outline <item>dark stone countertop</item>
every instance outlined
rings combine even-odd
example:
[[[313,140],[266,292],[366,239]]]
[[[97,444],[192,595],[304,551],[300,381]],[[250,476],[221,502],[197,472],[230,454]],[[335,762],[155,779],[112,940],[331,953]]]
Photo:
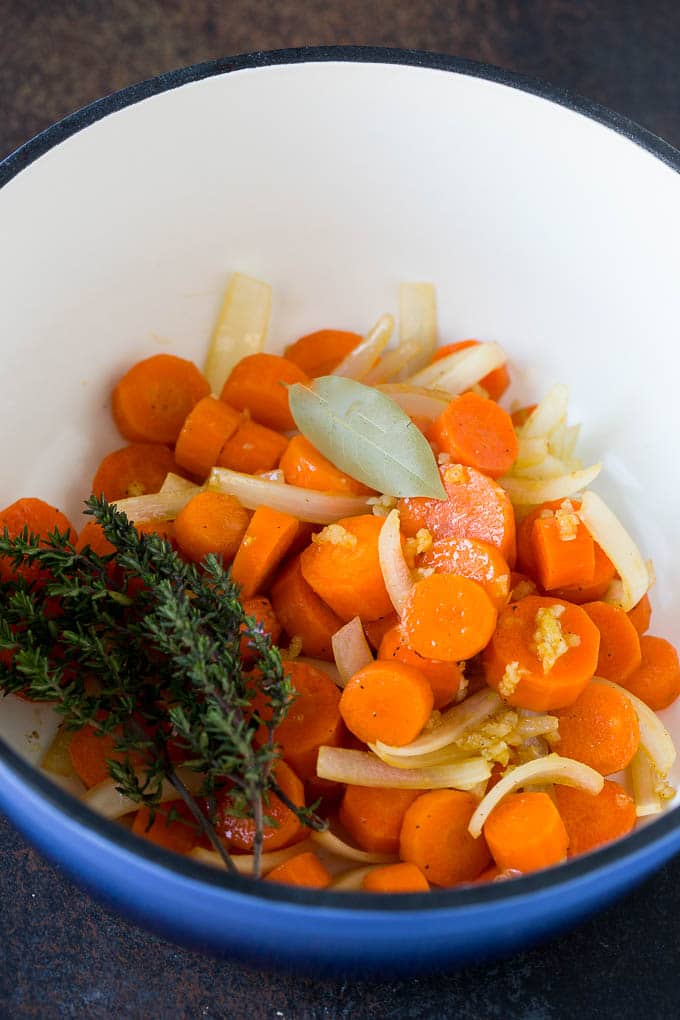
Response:
[[[628,897],[569,934],[507,960],[432,978],[390,983],[323,982],[251,971],[241,966],[196,955],[139,930],[98,905],[28,847],[5,821],[0,820],[0,943],[0,1017],[269,1018],[281,1020],[304,1018],[431,1018],[553,1020],[564,1018],[654,1018],[680,1016],[680,859],[675,860]],[[447,0],[383,0],[328,3],[323,0],[191,0],[62,0],[0,0],[0,158],[61,116],[113,90],[172,68],[227,54],[309,44],[366,44],[428,49],[481,60],[543,78],[607,105],[680,146],[680,5],[674,0]]]

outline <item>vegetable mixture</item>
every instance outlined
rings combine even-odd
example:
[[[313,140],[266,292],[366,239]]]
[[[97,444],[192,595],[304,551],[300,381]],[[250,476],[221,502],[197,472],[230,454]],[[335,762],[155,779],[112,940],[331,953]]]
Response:
[[[506,410],[501,403],[511,380],[503,348],[471,339],[438,347],[434,288],[426,283],[401,285],[398,339],[392,316],[384,314],[366,335],[326,328],[292,342],[281,356],[263,351],[271,307],[269,286],[236,272],[229,283],[203,368],[172,354],[158,354],[133,364],[112,390],[112,415],[126,445],[104,456],[92,481],[80,534],[62,513],[38,498],[21,498],[0,513],[0,686],[5,694],[52,702],[64,720],[42,766],[95,810],[128,826],[141,838],[207,863],[289,885],[400,894],[505,879],[557,864],[629,833],[641,817],[658,814],[675,792],[668,781],[676,750],[658,714],[680,695],[680,667],[674,646],[650,630],[652,569],[612,510],[590,487],[601,467],[577,461],[578,426],[568,424],[566,388],[557,384],[537,405]]]

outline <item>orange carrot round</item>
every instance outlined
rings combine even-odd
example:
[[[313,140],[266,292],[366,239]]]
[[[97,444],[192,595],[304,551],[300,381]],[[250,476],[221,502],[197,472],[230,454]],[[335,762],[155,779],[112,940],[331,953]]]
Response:
[[[515,519],[512,506],[506,492],[492,479],[473,468],[460,465],[446,465],[439,469],[447,495],[445,501],[423,497],[410,497],[399,500],[401,531],[408,536],[413,536],[422,528],[429,530],[435,539],[452,537],[478,539],[497,547],[510,567],[515,563]]]
[[[244,597],[251,597],[263,587],[288,552],[298,533],[299,523],[296,518],[286,513],[261,505],[254,511],[234,558],[231,571],[232,578],[241,588],[241,592]]]
[[[423,873],[417,865],[407,862],[402,862],[395,864],[375,867],[362,879],[362,888],[367,892],[396,894],[403,893],[428,892],[430,888],[429,884]]]
[[[507,603],[509,592],[510,570],[500,551],[494,546],[474,538],[447,537],[436,540],[429,549],[420,554],[417,559],[418,567],[438,572],[462,575],[482,585],[497,610],[501,609]]]
[[[651,620],[652,610],[649,596],[647,592],[627,614],[634,626],[639,636],[644,635],[649,628]]]
[[[402,860],[417,864],[429,882],[439,886],[448,887],[475,880],[491,862],[485,837],[473,838],[468,831],[468,825],[478,802],[470,793],[444,789],[429,791],[420,795],[406,811],[402,825],[400,840],[400,855]]]
[[[345,789],[339,811],[339,820],[348,833],[361,849],[371,852],[390,854],[398,854],[401,828],[405,812],[419,795],[419,791],[384,788],[376,788],[348,785]]]
[[[496,629],[484,653],[484,664],[487,681],[510,704],[536,711],[550,711],[573,703],[595,674],[599,645],[599,631],[581,607],[552,598],[530,595],[507,606],[499,615]]]
[[[296,638],[301,641],[301,650],[303,654],[333,662],[332,637],[342,626],[343,622],[322,600],[306,582],[302,573],[299,555],[288,562],[279,573],[271,587],[270,596],[274,610],[283,628],[290,639]]]
[[[16,538],[27,528],[28,533],[46,540],[48,535],[56,530],[63,534],[68,533],[70,539],[74,544],[77,540],[77,533],[70,521],[61,511],[40,499],[31,497],[19,498],[0,512],[0,535],[6,528],[9,538]],[[23,577],[28,583],[34,583],[46,575],[37,564],[25,564],[15,568],[10,557],[0,557],[0,580],[9,581],[16,577]]]
[[[295,422],[290,412],[287,386],[296,383],[309,384],[309,377],[293,362],[275,354],[256,353],[245,357],[235,365],[225,383],[220,396],[223,401],[241,411],[248,410],[256,421],[274,430],[285,431],[295,429]]]
[[[557,597],[581,605],[587,602],[595,601],[603,598],[610,586],[616,575],[616,569],[609,558],[598,544],[594,542],[594,571],[590,581],[572,586],[554,589],[549,593]]]
[[[605,780],[603,788],[599,794],[594,795],[582,790],[557,784],[554,789],[555,802],[563,821],[569,837],[569,856],[576,856],[623,836],[632,830],[636,823],[636,809],[634,800],[618,782]]]
[[[660,711],[671,705],[680,694],[680,665],[675,647],[665,639],[651,635],[644,634],[640,637],[641,665],[621,682],[624,687],[643,701],[655,711]]]
[[[476,582],[460,575],[435,573],[416,583],[407,596],[402,616],[402,628],[410,648],[421,655],[451,662],[455,662],[471,658],[485,647],[494,631],[497,613],[484,588]]]
[[[551,591],[557,588],[588,584],[593,577],[595,566],[595,544],[589,531],[579,519],[570,501],[564,500],[565,510],[559,509],[553,517],[536,519],[533,523],[531,537],[537,579],[543,589]]]
[[[498,401],[510,384],[510,375],[506,365],[502,365],[490,372],[480,380],[480,385],[488,394],[491,399]],[[468,339],[447,344],[437,349],[432,359],[433,363],[444,357],[470,347],[478,345],[479,341],[472,339]]]
[[[162,804],[155,808],[153,820],[150,825],[151,811],[146,807],[141,807],[135,814],[132,827],[132,832],[157,845],[180,854],[187,854],[198,844],[199,836],[197,824],[187,806],[181,801]]]
[[[362,340],[361,335],[353,332],[330,329],[322,329],[306,335],[286,347],[284,352],[287,359],[293,362],[310,377],[331,374],[344,359]]]
[[[295,855],[273,869],[265,876],[267,881],[301,887],[322,889],[330,885],[332,878],[328,870],[315,853],[309,851]]]
[[[89,788],[110,778],[107,760],[122,762],[128,757],[133,766],[143,766],[149,762],[147,756],[140,752],[132,751],[128,753],[117,750],[115,745],[119,736],[115,734],[101,733],[94,727],[88,724],[74,733],[69,745],[69,752],[74,770],[83,783]]]
[[[362,495],[369,495],[374,491],[338,469],[313,446],[305,436],[297,435],[291,439],[280,461],[279,466],[287,483],[304,488],[329,492]]]
[[[268,635],[274,644],[278,643],[281,633],[281,625],[276,615],[269,599],[263,596],[241,599],[244,614],[252,618],[264,634]],[[240,647],[241,658],[248,660],[253,658],[255,651],[250,640],[244,635],[241,640]]]
[[[189,559],[198,563],[210,552],[222,557],[225,562],[230,562],[235,555],[248,526],[250,515],[233,496],[205,490],[191,498],[178,515],[175,522],[175,537],[182,553]]]
[[[122,435],[131,442],[174,443],[188,414],[198,401],[210,393],[210,385],[202,374],[192,362],[169,354],[158,354],[136,363],[120,380],[114,389],[112,399],[112,409],[115,422]]]
[[[454,462],[475,468],[497,479],[508,471],[517,457],[518,441],[510,416],[493,400],[482,397],[473,392],[466,392],[454,398],[429,429],[428,436],[442,452],[448,453]]]
[[[345,622],[358,615],[363,619],[375,619],[389,614],[393,607],[385,585],[379,559],[378,540],[385,519],[370,515],[359,515],[337,521],[312,538],[312,543],[301,553],[301,567],[304,578],[317,594]]]
[[[364,631],[367,639],[371,647],[377,652],[380,647],[381,643],[386,634],[400,623],[399,618],[395,611],[383,617],[380,617],[375,620],[369,621],[366,620],[362,621]]]
[[[88,546],[99,556],[106,556],[116,552],[116,547],[110,542],[106,538],[100,525],[95,520],[90,520],[84,525],[79,534],[76,543],[76,548],[79,552]]]
[[[218,466],[248,474],[276,469],[288,443],[287,438],[276,431],[244,417],[231,437],[227,439],[219,453],[216,463]]]
[[[297,816],[276,794],[270,793],[267,798],[263,798],[263,812],[275,825],[264,825],[262,850],[269,851],[285,847],[299,839],[303,830],[302,825]],[[225,789],[216,794],[216,813],[215,830],[228,848],[241,852],[252,852],[255,838],[255,824],[252,819],[231,813],[232,803],[229,792]],[[278,761],[274,769],[275,780],[282,791],[291,802],[298,807],[303,807],[305,802],[303,784],[290,767],[283,761]]]
[[[572,704],[555,712],[559,720],[559,754],[583,762],[606,776],[622,770],[630,763],[639,746],[639,726],[637,716],[628,698],[616,689],[603,684],[590,683]]]
[[[97,496],[103,495],[109,502],[159,491],[167,474],[171,472],[178,473],[178,467],[172,452],[167,446],[155,443],[133,443],[109,454],[103,458],[93,478],[91,492]]]
[[[414,651],[409,647],[407,638],[400,625],[395,625],[384,635],[379,647],[378,659],[397,659],[418,669],[427,679],[432,689],[435,709],[439,709],[451,703],[459,692],[463,679],[463,675],[457,662],[427,658]]]
[[[418,736],[430,716],[433,706],[432,690],[426,678],[415,668],[397,660],[385,661],[376,660],[357,672],[345,686],[340,701],[340,711],[347,728],[364,743],[372,743],[378,740],[390,745],[397,746],[408,744]]]
[[[180,430],[175,447],[175,459],[182,468],[201,479],[205,479],[215,464],[224,445],[234,434],[242,421],[242,414],[224,402],[211,395],[200,400],[188,414]]]
[[[498,867],[502,870],[517,870],[523,873],[539,870],[561,862],[566,858],[569,839],[564,823],[551,798],[544,792],[525,792],[509,794],[493,809],[484,826],[484,834],[490,851]]]
[[[619,607],[600,601],[583,604],[584,610],[597,627],[600,633],[599,655],[596,672],[598,676],[621,684],[639,667],[641,661],[640,640],[637,631],[625,612]]]

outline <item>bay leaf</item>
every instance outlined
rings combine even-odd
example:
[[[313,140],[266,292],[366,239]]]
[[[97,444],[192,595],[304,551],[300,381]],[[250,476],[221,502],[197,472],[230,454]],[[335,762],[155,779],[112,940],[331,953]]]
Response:
[[[297,383],[288,388],[291,413],[301,433],[329,460],[341,470],[370,487],[392,496],[410,497],[419,496],[445,499],[446,495],[432,450],[424,436],[397,404],[382,392],[351,379],[330,375],[316,378],[310,387]]]

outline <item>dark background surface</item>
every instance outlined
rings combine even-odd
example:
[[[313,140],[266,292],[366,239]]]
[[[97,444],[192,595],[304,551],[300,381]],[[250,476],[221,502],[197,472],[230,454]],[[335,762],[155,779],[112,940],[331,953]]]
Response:
[[[552,1020],[556,1018],[655,1018],[680,1016],[680,860],[676,860],[629,897],[564,937],[504,961],[413,981],[385,983],[327,982],[257,972],[182,950],[125,923],[95,903],[33,852],[5,821],[0,819],[0,1017],[270,1018],[280,1020],[303,1018],[432,1018]],[[205,0],[56,2],[33,0],[0,0],[0,159],[58,118],[111,91],[179,66],[240,52],[313,44],[362,44],[428,49],[497,64],[576,91],[630,117],[680,147],[680,2],[529,0],[429,0],[326,3],[319,0],[209,2]]]

